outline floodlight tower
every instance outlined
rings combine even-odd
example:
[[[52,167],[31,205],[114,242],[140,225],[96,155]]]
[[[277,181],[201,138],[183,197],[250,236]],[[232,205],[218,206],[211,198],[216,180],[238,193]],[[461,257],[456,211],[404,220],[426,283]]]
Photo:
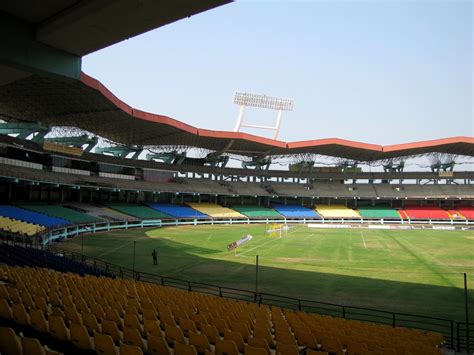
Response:
[[[238,104],[240,108],[238,117],[234,132],[240,132],[241,127],[245,127],[270,130],[274,131],[273,139],[277,139],[280,131],[281,121],[283,111],[292,111],[294,103],[293,99],[271,97],[264,95],[251,94],[249,93],[236,92],[234,95],[234,104]],[[243,122],[245,114],[245,107],[247,106],[269,109],[278,111],[275,126],[266,126],[250,124],[244,124]]]

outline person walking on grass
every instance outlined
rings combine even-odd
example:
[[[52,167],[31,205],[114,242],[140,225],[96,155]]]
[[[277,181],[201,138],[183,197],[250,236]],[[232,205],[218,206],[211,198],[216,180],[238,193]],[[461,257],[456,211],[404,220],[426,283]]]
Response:
[[[153,265],[157,265],[158,263],[158,254],[155,248],[152,253],[153,261]]]

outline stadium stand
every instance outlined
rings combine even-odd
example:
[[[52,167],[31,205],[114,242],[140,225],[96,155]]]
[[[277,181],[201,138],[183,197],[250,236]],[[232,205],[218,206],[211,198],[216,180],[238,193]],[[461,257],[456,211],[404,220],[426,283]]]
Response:
[[[119,212],[110,208],[100,205],[95,205],[82,203],[70,202],[66,202],[68,204],[64,206],[69,208],[74,209],[80,212],[86,213],[104,220],[113,221],[136,221],[139,220],[135,217],[125,214]]]
[[[263,207],[262,206],[252,205],[233,205],[232,208],[242,214],[250,218],[280,218],[282,217],[279,213],[272,209]]]
[[[379,219],[381,218],[396,219],[400,219],[400,216],[396,209],[392,208],[388,206],[361,206],[357,208],[358,213],[364,218],[375,218]]]
[[[363,348],[375,353],[392,354],[443,354],[439,346],[443,341],[442,335],[437,333],[344,319],[234,300],[131,280],[125,280],[91,276],[82,277],[71,273],[66,274],[39,268],[0,266],[9,287],[3,287],[1,317],[15,325],[37,328],[57,339],[71,343],[76,347],[84,346],[96,352],[119,353],[119,344],[139,347],[138,353],[163,354],[195,354],[206,349],[212,353],[240,354],[265,353],[270,349],[279,349],[282,354],[298,353],[300,349],[337,354],[355,354]],[[40,319],[43,326],[38,328],[35,318]],[[34,300],[25,294],[37,294]],[[262,349],[255,353],[253,348]],[[41,304],[47,304],[42,310]]]
[[[9,205],[0,205],[0,216],[7,217],[13,219],[18,220],[29,223],[43,226],[49,228],[70,225],[72,222],[60,218],[52,217],[37,212],[29,211],[24,209]]]
[[[224,207],[214,203],[207,203],[204,202],[200,203],[187,203],[187,205],[196,210],[213,218],[246,218],[245,216],[238,212],[232,209]]]
[[[360,184],[352,185],[336,183],[328,183],[316,182],[310,185],[306,185],[295,183],[268,183],[264,184],[257,182],[225,182],[206,179],[183,179],[184,183],[169,182],[164,183],[93,176],[85,176],[41,170],[17,166],[1,164],[0,176],[49,183],[70,185],[96,188],[98,187],[147,191],[211,194],[250,196],[285,196],[316,197],[361,198],[374,199],[378,197],[384,199],[409,198],[425,199],[425,197],[442,199],[449,198],[458,198],[474,199],[474,190],[472,185],[438,184],[425,185],[413,184],[396,185],[392,184]],[[205,180],[205,185],[200,184]]]
[[[140,205],[123,203],[107,202],[107,206],[122,213],[144,220],[151,219],[165,219],[170,218],[170,216],[162,212],[152,208],[150,208],[144,205]]]
[[[86,274],[98,276],[107,276],[112,277],[112,274],[103,271],[84,264],[78,261],[75,261],[57,254],[52,253],[46,250],[24,247],[2,243],[0,246],[0,263],[4,263],[8,265],[36,267],[46,268],[63,272],[70,272],[82,275]]]
[[[465,206],[463,207],[459,207],[455,209],[464,217],[471,220],[474,220],[474,206]]]
[[[42,226],[24,222],[17,220],[5,217],[0,217],[0,230],[9,233],[22,234],[28,236],[32,236],[36,234],[45,230],[46,229]]]
[[[404,210],[407,215],[410,219],[450,219],[449,214],[444,210],[436,206],[405,206]]]
[[[22,208],[38,212],[49,216],[56,217],[71,221],[76,224],[95,223],[104,221],[102,219],[83,213],[67,208],[57,205],[52,205],[44,203],[18,203],[17,205]]]
[[[355,218],[360,219],[361,217],[357,212],[343,205],[317,205],[315,208],[319,215],[325,218]]]
[[[233,194],[237,194],[243,196],[268,196],[272,194],[267,191],[260,183],[254,183],[235,181],[237,182],[228,182],[229,187]]]
[[[210,217],[192,208],[187,206],[170,204],[164,203],[149,203],[148,205],[152,208],[156,210],[178,219],[200,218],[208,218]]]
[[[458,211],[453,209],[448,209],[447,212],[450,218],[450,219],[457,220],[463,220],[467,219]]]
[[[305,218],[320,219],[321,217],[313,210],[302,206],[296,205],[273,204],[272,207],[280,214],[287,218]]]

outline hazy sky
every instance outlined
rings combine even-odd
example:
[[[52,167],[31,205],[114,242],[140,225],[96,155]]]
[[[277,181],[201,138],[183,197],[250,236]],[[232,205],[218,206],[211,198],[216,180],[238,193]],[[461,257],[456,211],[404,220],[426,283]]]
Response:
[[[232,101],[234,91],[239,91],[294,98],[295,110],[284,114],[280,140],[291,141],[335,137],[378,144],[392,144],[454,136],[474,136],[473,99],[473,1],[445,1],[374,1],[238,1],[155,30],[107,48],[83,58],[83,71],[99,80],[121,99],[135,108],[172,117],[201,128],[232,131],[239,111]],[[248,110],[246,118],[249,123],[272,124],[276,116],[274,112],[254,109]],[[247,131],[268,136],[268,131]]]

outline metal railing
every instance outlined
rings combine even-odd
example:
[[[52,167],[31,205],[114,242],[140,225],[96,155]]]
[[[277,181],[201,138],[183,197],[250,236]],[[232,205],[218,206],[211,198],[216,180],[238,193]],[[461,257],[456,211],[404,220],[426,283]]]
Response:
[[[456,349],[458,352],[465,351],[467,354],[474,350],[474,323],[456,322]]]
[[[437,332],[442,334],[445,340],[445,345],[452,348],[466,349],[466,337],[468,341],[474,337],[467,337],[461,322],[457,323],[453,320],[414,314],[399,313],[382,310],[330,303],[312,300],[307,300],[261,292],[257,293],[253,291],[186,280],[143,272],[126,268],[68,250],[49,245],[48,249],[52,252],[83,263],[113,274],[118,278],[139,280],[145,282],[176,288],[188,291],[197,292],[238,300],[287,308],[302,311],[323,314],[353,320],[359,320],[388,325],[395,327],[404,327]],[[473,324],[470,331],[474,328]]]

